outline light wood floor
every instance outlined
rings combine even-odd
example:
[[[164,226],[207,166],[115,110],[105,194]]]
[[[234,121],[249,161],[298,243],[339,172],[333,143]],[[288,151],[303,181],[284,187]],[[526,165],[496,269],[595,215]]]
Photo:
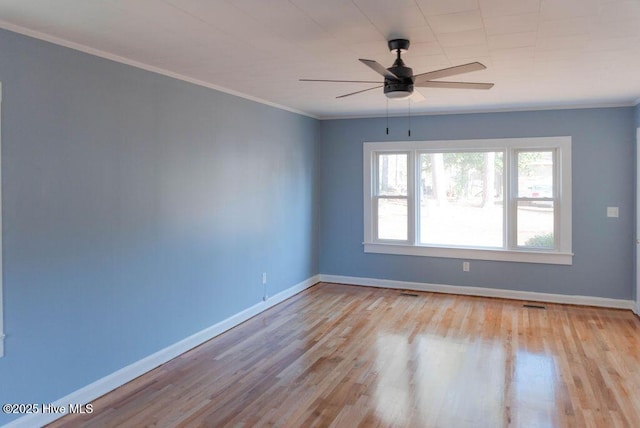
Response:
[[[71,415],[52,424],[56,427],[95,426],[124,427],[153,426],[225,426],[338,427],[405,426],[428,427],[640,427],[640,320],[628,311],[546,304],[546,309],[523,308],[523,302],[416,292],[404,295],[399,291],[321,283],[93,402],[95,411],[90,417]]]

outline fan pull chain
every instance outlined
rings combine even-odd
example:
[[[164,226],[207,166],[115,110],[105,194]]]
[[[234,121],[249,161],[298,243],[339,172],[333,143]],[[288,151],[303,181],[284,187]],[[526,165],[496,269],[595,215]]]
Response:
[[[409,97],[408,102],[408,120],[409,124],[408,129],[408,137],[411,137],[411,100]]]
[[[386,134],[389,135],[389,119],[388,102],[388,98],[386,98]]]

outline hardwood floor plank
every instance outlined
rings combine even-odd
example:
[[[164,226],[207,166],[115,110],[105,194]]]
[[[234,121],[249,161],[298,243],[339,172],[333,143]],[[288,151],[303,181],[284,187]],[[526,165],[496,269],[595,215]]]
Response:
[[[640,320],[629,311],[547,304],[546,309],[526,308],[521,301],[426,293],[340,285],[322,283],[303,292],[102,397],[92,403],[95,410],[92,415],[69,415],[50,425],[54,427],[252,427],[256,426],[301,427],[550,427],[639,427],[640,419]]]

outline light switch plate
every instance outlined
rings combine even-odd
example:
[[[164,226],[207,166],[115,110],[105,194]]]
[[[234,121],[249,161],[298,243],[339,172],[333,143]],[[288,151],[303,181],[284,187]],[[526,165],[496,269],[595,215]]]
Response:
[[[619,207],[607,207],[607,217],[618,218],[619,216]]]

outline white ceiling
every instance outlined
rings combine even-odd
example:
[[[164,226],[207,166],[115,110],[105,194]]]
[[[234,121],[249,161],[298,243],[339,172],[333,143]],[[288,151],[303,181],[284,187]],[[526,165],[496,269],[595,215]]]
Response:
[[[385,42],[391,38],[410,38],[411,46],[403,58],[416,74],[480,60],[488,69],[445,80],[495,82],[495,87],[488,91],[420,88],[427,100],[411,105],[411,113],[427,113],[634,104],[640,99],[640,0],[155,0],[0,0],[0,27],[6,28],[201,84],[240,94],[319,118],[384,115],[387,103],[381,89],[342,99],[334,97],[373,86],[369,84],[299,82],[298,78],[377,80],[380,76],[359,62],[358,58],[374,59],[389,68],[394,59]],[[406,114],[408,101],[389,101],[390,114]]]

